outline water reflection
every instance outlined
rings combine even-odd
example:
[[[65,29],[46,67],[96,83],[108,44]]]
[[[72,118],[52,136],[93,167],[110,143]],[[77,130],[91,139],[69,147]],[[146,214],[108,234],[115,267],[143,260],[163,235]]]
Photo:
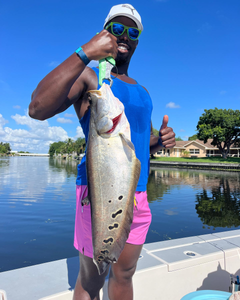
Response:
[[[222,172],[206,171],[204,170],[200,171],[172,169],[151,169],[149,177],[148,187],[152,187],[154,185],[163,185],[162,191],[168,192],[172,187],[176,188],[176,187],[180,188],[183,186],[190,186],[195,189],[198,190],[200,187],[206,190],[208,190],[214,187],[218,187],[222,184],[222,180],[227,180],[228,184],[230,190],[232,190],[236,187],[240,187],[240,176],[239,172]]]
[[[53,161],[48,158],[42,157],[13,157],[9,158],[0,159],[0,212],[1,216],[0,221],[0,272],[64,258],[78,255],[73,246],[73,236],[75,212],[75,194],[76,168],[77,164],[61,162],[57,160]]]
[[[235,185],[227,178],[221,178],[220,180],[216,180],[216,184],[218,181],[218,185],[214,186],[209,190],[203,189],[203,191],[196,195],[197,202],[196,206],[196,210],[198,215],[203,223],[209,226],[218,227],[236,227],[240,226],[240,190],[239,185]]]
[[[77,166],[79,163],[79,161],[72,159],[64,159],[66,160],[59,158],[51,158],[49,159],[49,163],[50,169],[54,172],[66,172],[67,177],[69,177],[73,175],[77,176]]]
[[[173,207],[164,209],[164,213],[169,216],[173,216],[178,214],[179,206],[181,205],[179,201],[183,201],[190,206],[196,198],[195,207],[196,213],[203,225],[203,230],[208,226],[212,226],[212,229],[219,228],[228,228],[240,226],[240,174],[237,172],[228,172],[202,171],[171,169],[151,169],[148,184],[148,193],[149,203],[160,202],[167,199],[166,196],[171,193],[172,197],[176,194],[175,202],[178,207]],[[183,194],[185,199],[181,199]]]
[[[149,176],[147,188],[148,194],[148,202],[151,203],[155,201],[159,201],[159,203],[162,199],[164,194],[169,193],[171,186],[168,182],[168,177],[170,173],[169,172],[164,170],[164,171],[151,170]],[[163,179],[164,177],[165,181],[161,179]]]
[[[44,196],[48,189],[53,189],[57,192],[62,190],[62,187],[65,183],[67,178],[73,176],[75,180],[77,169],[77,161],[71,161],[55,160],[43,157],[10,157],[12,158],[0,159],[0,193],[6,193],[6,189],[8,188],[8,198],[13,204],[17,201],[25,202],[25,205],[30,205],[34,202],[40,201]]]

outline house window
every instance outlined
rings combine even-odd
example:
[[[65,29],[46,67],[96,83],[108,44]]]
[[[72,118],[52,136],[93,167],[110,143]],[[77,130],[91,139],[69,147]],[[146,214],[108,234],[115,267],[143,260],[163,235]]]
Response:
[[[157,153],[158,155],[162,155],[162,148],[161,150],[157,151]]]
[[[199,154],[200,152],[200,150],[198,149],[190,149],[190,154]]]

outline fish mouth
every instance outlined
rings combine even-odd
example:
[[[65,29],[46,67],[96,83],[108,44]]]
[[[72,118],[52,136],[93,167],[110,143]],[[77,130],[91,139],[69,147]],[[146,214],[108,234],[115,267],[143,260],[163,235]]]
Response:
[[[104,133],[109,134],[113,132],[118,124],[121,118],[122,114],[121,112],[121,114],[112,119],[113,125],[113,127],[108,131]]]

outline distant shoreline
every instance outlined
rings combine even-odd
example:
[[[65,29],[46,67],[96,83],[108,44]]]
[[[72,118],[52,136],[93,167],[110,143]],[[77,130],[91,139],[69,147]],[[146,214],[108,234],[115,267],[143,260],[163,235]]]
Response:
[[[196,169],[218,170],[225,171],[235,171],[239,172],[240,170],[240,164],[228,163],[215,163],[211,162],[207,163],[201,162],[190,162],[170,161],[159,161],[151,160],[150,163],[150,167],[161,168],[166,167],[177,168]]]
[[[161,161],[155,159],[151,159],[153,160],[150,160],[150,167],[153,168],[162,168],[166,167],[173,168],[199,169],[205,170],[228,171],[240,172],[240,163],[235,163],[231,162],[225,163],[221,162],[219,163],[211,162],[213,161],[206,162],[176,161],[161,160]],[[0,154],[0,157],[15,157],[19,156],[30,157],[44,157],[66,160],[71,160],[80,161],[81,157],[77,156],[75,157],[66,155],[58,156],[52,156],[52,157],[48,154],[20,153],[22,155],[16,154],[12,155]]]

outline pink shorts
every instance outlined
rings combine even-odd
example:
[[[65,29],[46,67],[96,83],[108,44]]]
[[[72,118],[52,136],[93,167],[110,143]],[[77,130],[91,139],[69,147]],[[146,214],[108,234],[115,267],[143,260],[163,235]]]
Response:
[[[93,256],[92,240],[91,223],[91,210],[90,205],[84,206],[81,205],[81,200],[85,198],[88,194],[88,190],[86,184],[81,186],[76,186],[76,213],[75,224],[74,243],[74,247],[79,251],[85,255],[92,258]],[[133,217],[133,221],[131,226],[131,230],[127,241],[125,242],[136,245],[141,245],[145,243],[146,237],[152,218],[147,199],[147,192],[145,191],[143,192],[136,192],[135,195],[136,199],[137,207],[138,208],[134,207]]]

